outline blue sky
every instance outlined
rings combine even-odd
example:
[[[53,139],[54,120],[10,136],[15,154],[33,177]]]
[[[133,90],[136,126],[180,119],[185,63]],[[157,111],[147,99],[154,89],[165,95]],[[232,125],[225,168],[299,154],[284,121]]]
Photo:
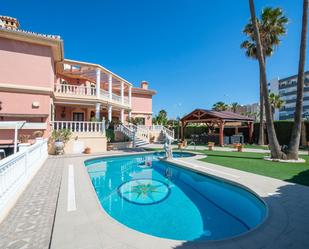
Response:
[[[249,19],[249,9],[247,0],[227,0],[223,1],[205,0],[141,0],[67,1],[63,0],[43,1],[28,0],[26,1],[1,1],[1,14],[19,18],[22,29],[51,34],[58,34],[64,39],[65,53],[66,58],[86,61],[100,64],[125,78],[136,85],[143,80],[147,80],[152,88],[158,92],[153,101],[153,110],[156,114],[161,109],[166,109],[171,118],[181,116],[195,108],[211,108],[212,104],[218,101],[223,101],[227,103],[236,102],[243,104],[257,102],[259,94],[258,83],[259,79],[257,62],[245,57],[244,52],[240,48],[240,44],[245,38],[242,33],[242,29]],[[267,66],[268,80],[278,76],[282,78],[297,73],[300,33],[301,28],[302,0],[257,0],[256,5],[257,14],[265,6],[282,7],[289,18],[288,32],[272,58],[268,59]]]

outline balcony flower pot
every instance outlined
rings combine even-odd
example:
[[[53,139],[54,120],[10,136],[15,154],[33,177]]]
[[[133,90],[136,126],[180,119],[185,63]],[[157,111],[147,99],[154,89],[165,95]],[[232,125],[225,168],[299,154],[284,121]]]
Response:
[[[90,147],[86,147],[84,151],[85,154],[91,154],[91,148]]]
[[[212,151],[214,146],[214,142],[208,142],[208,150],[211,151]]]

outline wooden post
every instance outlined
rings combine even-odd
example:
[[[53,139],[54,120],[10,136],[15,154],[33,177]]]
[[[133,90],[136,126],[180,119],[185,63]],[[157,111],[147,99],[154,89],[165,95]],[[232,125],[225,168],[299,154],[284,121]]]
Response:
[[[248,124],[249,134],[249,143],[252,144],[253,142],[253,133],[254,127],[253,122],[249,122]]]
[[[182,142],[184,138],[184,123],[185,122],[181,121],[181,125],[180,130],[181,128],[180,133],[180,135]]]
[[[224,146],[224,121],[221,121],[219,124],[219,144],[221,147]]]

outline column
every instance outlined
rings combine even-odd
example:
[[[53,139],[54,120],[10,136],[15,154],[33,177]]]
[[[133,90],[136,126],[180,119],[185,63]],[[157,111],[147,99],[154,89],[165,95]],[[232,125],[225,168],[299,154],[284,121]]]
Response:
[[[124,83],[125,82],[121,81],[121,103],[124,104]]]
[[[111,122],[112,120],[112,107],[110,104],[108,107],[108,121]]]
[[[130,110],[128,114],[129,122],[131,122],[132,114],[132,112]]]
[[[101,71],[98,67],[96,70],[96,97],[99,98],[100,98],[100,83],[101,75]]]
[[[112,76],[110,73],[108,76],[108,88],[110,102],[112,99]]]
[[[95,112],[96,121],[100,121],[100,106],[101,104],[100,103],[96,103],[96,107]]]
[[[223,121],[219,123],[219,130],[220,128],[219,133],[219,144],[220,146],[224,146],[224,123]]]
[[[122,124],[124,123],[124,109],[121,109],[121,115],[120,119]]]
[[[129,101],[129,106],[131,106],[131,102],[132,92],[132,87],[130,84],[129,89],[129,97],[128,95]]]

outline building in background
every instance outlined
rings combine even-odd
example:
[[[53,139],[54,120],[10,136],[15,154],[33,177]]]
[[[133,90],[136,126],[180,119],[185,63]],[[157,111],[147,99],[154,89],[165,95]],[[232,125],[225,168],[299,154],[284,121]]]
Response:
[[[296,102],[297,80],[297,75],[292,76],[281,79],[278,78],[270,80],[268,83],[268,90],[270,94],[272,92],[279,95],[284,102],[283,106],[280,110],[276,109],[275,114],[275,120],[290,120],[294,118],[295,108]],[[309,115],[309,71],[306,71],[305,74],[304,99],[303,97],[303,118],[308,119]]]
[[[249,104],[241,105],[241,104],[237,106],[235,113],[242,115],[244,115],[250,117],[254,119],[254,121],[258,121],[260,109],[260,107],[259,103],[252,103],[254,104]],[[234,111],[230,105],[228,108],[228,111],[234,112]]]

